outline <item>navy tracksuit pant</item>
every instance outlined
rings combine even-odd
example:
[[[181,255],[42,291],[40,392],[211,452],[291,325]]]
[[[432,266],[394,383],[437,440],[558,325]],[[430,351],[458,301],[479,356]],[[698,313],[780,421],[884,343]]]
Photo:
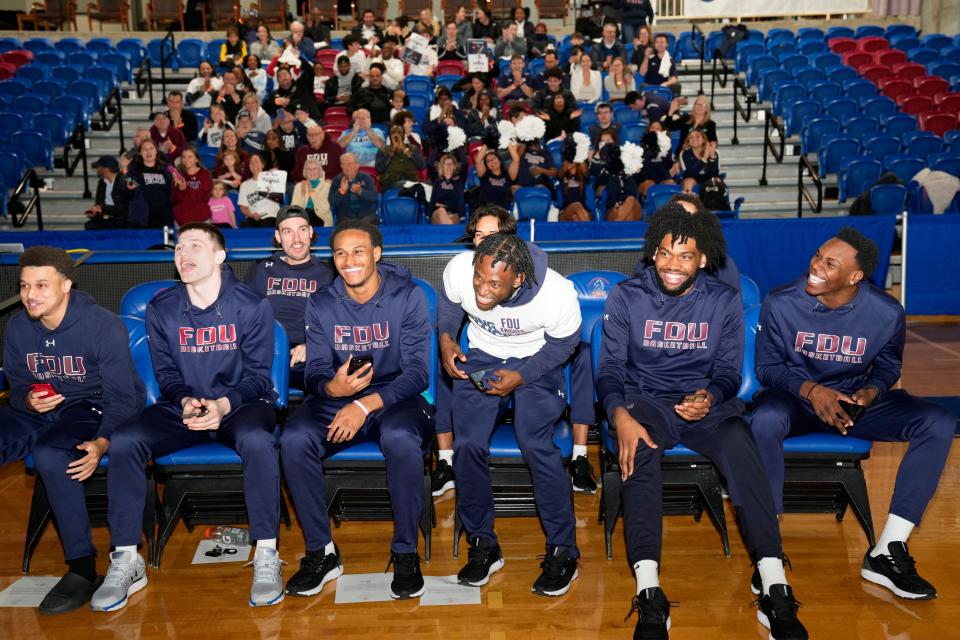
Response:
[[[329,399],[310,396],[284,427],[281,439],[282,460],[285,477],[292,494],[299,521],[303,527],[307,551],[321,551],[332,539],[324,485],[323,460],[343,450],[365,441],[377,442],[385,458],[387,470],[387,482],[394,519],[394,533],[391,550],[396,553],[417,553],[418,525],[422,508],[421,493],[424,471],[423,458],[426,447],[433,435],[432,407],[420,395],[401,401],[386,409],[372,413],[351,441],[333,444],[326,440],[329,425],[340,408],[350,403],[351,399]]]
[[[85,497],[84,484],[70,478],[66,473],[67,465],[84,456],[86,452],[76,449],[77,444],[94,439],[101,425],[100,407],[92,403],[80,402],[47,414],[26,413],[7,407],[0,407],[0,465],[24,458],[32,451],[35,467],[42,480],[55,518],[67,561],[95,554]],[[138,513],[142,514],[142,500]]]
[[[756,561],[765,557],[782,557],[782,546],[777,518],[764,469],[747,421],[742,415],[740,401],[735,399],[713,407],[706,417],[696,422],[687,422],[674,412],[674,400],[627,395],[627,411],[646,429],[658,448],[653,450],[640,441],[634,458],[634,472],[622,485],[622,498],[628,559],[632,565],[641,560],[653,560],[659,562],[662,542],[662,484],[661,461],[664,451],[680,443],[710,459],[727,481],[731,501],[737,509],[737,519],[752,559]],[[611,434],[616,442],[615,430],[611,423]]]
[[[879,396],[848,431],[850,436],[872,441],[909,442],[909,447],[899,467],[889,512],[919,525],[925,509],[935,492],[947,458],[955,430],[955,417],[941,406],[911,395],[902,390],[893,390]],[[752,428],[769,480],[777,512],[783,512],[783,491],[784,473],[783,442],[785,437],[815,432],[837,433],[835,428],[822,422],[816,417],[811,404],[784,390],[768,388],[756,397],[751,418]]]
[[[139,419],[124,424],[114,433],[109,451],[108,496],[108,517],[113,546],[133,546],[141,541],[142,516],[147,487],[145,468],[147,461],[194,445],[216,441],[234,449],[242,460],[244,496],[249,520],[251,537],[255,540],[278,538],[280,471],[275,435],[276,419],[274,406],[267,401],[255,400],[231,411],[221,422],[219,429],[211,431],[191,431],[182,422],[182,410],[171,403],[164,402],[145,408]]]
[[[547,547],[558,546],[566,548],[572,557],[579,557],[575,537],[575,522],[570,481],[564,469],[560,452],[553,442],[554,427],[566,404],[562,368],[545,373],[536,381],[523,384],[514,391],[514,425],[518,444],[532,477],[535,501],[546,536]],[[479,392],[470,381],[457,379],[453,382],[452,411],[454,434],[454,472],[457,479],[457,509],[469,538],[482,537],[495,541],[494,524],[494,503],[488,461],[491,438],[499,418],[506,406],[508,399]],[[518,359],[502,360],[472,348],[461,368],[467,371],[502,368],[516,370],[523,361]]]

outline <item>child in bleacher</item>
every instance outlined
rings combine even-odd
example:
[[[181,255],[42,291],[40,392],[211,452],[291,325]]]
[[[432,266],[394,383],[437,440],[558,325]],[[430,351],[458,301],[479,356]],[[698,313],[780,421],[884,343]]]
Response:
[[[216,180],[223,183],[232,189],[238,189],[245,178],[245,172],[241,157],[237,151],[228,149],[222,152],[216,166]]]
[[[227,120],[223,107],[218,104],[211,104],[209,112],[209,117],[205,119],[203,129],[201,130],[199,139],[200,143],[212,148],[219,148],[223,140],[223,135],[226,130],[234,130],[234,126]]]
[[[210,209],[211,215],[210,222],[215,225],[221,228],[236,228],[235,207],[232,200],[227,195],[227,184],[217,179],[213,184],[211,197],[208,204]]]
[[[219,60],[221,68],[231,68],[238,64],[242,64],[243,59],[247,54],[247,43],[240,38],[238,29],[234,26],[229,26],[226,32],[226,37],[227,41],[221,45]]]
[[[252,54],[248,54],[244,60],[244,70],[254,89],[259,100],[262,101],[265,95],[268,80],[268,76],[266,72],[262,67],[260,58],[256,55]]]

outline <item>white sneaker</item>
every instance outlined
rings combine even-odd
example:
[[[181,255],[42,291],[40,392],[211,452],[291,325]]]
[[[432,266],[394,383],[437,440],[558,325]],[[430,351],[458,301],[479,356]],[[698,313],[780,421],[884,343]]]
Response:
[[[281,566],[286,563],[280,559],[278,551],[274,548],[257,546],[253,560],[244,566],[254,565],[254,573],[249,602],[250,606],[269,606],[277,604],[283,600],[284,594],[281,571]]]
[[[110,566],[102,584],[93,595],[91,599],[91,608],[95,611],[113,611],[123,608],[127,603],[129,596],[144,588],[147,584],[144,560],[140,555],[126,551],[115,551],[110,553]]]

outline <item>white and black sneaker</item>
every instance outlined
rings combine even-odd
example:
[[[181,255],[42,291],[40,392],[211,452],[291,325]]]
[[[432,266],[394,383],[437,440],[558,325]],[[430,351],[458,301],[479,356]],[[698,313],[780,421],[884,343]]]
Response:
[[[335,580],[343,574],[343,565],[338,546],[334,545],[334,553],[324,554],[324,550],[309,552],[301,559],[300,568],[296,574],[286,583],[286,594],[305,597],[318,594],[326,583]]]
[[[504,566],[504,561],[501,550],[498,544],[491,540],[477,536],[470,543],[470,548],[468,554],[468,562],[457,574],[459,584],[478,587],[482,586],[488,583],[490,576]]]
[[[425,591],[425,582],[420,567],[420,559],[417,553],[393,553],[390,562],[394,567],[394,577],[390,584],[391,597],[395,599],[410,599],[420,597]]]
[[[626,622],[634,612],[638,612],[638,619],[633,636],[634,640],[667,640],[671,624],[670,613],[670,604],[660,586],[642,590],[640,594],[634,597],[630,611],[624,620]]]
[[[770,586],[769,595],[761,596],[756,602],[758,610],[757,615],[758,621],[769,630],[769,640],[808,640],[809,636],[807,631],[797,617],[797,611],[800,605],[795,599],[791,587],[785,584],[775,584]]]
[[[592,466],[586,456],[578,456],[570,463],[570,470],[572,487],[575,492],[589,494],[596,494],[597,486]]]
[[[455,487],[455,480],[452,466],[445,460],[439,459],[434,470],[431,473],[431,489],[433,497],[440,496]]]
[[[865,579],[888,589],[896,595],[902,598],[919,600],[924,599],[933,599],[937,597],[937,591],[930,583],[917,574],[914,558],[910,556],[906,542],[892,542],[887,545],[888,555],[871,556],[869,552],[865,555],[861,570],[861,576]]]
[[[139,554],[126,551],[115,551],[110,553],[110,563],[107,574],[100,586],[92,596],[91,601],[91,608],[95,611],[114,611],[122,608],[127,605],[128,597],[147,586],[147,580],[144,560]]]
[[[542,572],[532,587],[532,592],[543,596],[560,596],[567,593],[573,580],[578,577],[578,558],[571,558],[568,550],[558,546],[553,546],[548,551],[540,565]]]

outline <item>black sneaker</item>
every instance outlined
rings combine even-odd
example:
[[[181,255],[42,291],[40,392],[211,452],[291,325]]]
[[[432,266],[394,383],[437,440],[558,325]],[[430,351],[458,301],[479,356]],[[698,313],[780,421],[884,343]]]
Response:
[[[457,574],[458,582],[463,585],[480,587],[487,584],[491,575],[503,567],[504,563],[502,552],[498,544],[490,540],[477,536],[471,543],[468,555],[468,562]]]
[[[560,596],[566,594],[570,587],[571,582],[578,577],[578,559],[570,557],[568,550],[557,545],[548,550],[540,565],[542,572],[532,587],[532,592],[543,596]]]
[[[758,566],[754,562],[754,570],[751,579],[751,592],[755,595],[759,596],[762,592],[762,582]],[[784,567],[792,570],[792,565],[787,554],[783,553],[782,556],[782,560]]]
[[[333,553],[324,555],[323,550],[312,552],[308,551],[305,557],[301,559],[300,569],[286,584],[286,593],[293,596],[312,596],[318,594],[326,583],[336,579],[343,574],[343,566],[339,549],[335,544]]]
[[[890,542],[888,546],[889,555],[871,556],[869,552],[865,555],[861,570],[861,575],[864,579],[882,586],[888,589],[901,598],[910,599],[935,599],[937,595],[936,589],[927,581],[918,575],[915,566],[915,560],[910,556],[906,542]]]
[[[80,608],[88,604],[92,597],[103,581],[103,577],[98,577],[92,582],[85,577],[73,572],[67,572],[46,595],[38,607],[39,614],[48,615],[57,615],[70,612]]]
[[[431,473],[431,488],[433,496],[439,496],[455,487],[455,481],[452,467],[446,460],[440,459],[437,463],[435,468]]]
[[[671,624],[670,615],[670,603],[660,587],[644,589],[639,595],[634,597],[630,611],[624,620],[626,622],[634,612],[638,612],[638,621],[633,635],[634,640],[667,640]]]
[[[757,616],[759,622],[769,630],[770,640],[808,640],[809,637],[807,631],[796,615],[800,604],[795,600],[791,587],[785,584],[775,584],[770,586],[769,595],[762,596],[757,602],[758,611]]]
[[[585,456],[579,456],[573,460],[570,466],[570,471],[572,482],[572,487],[575,492],[590,494],[595,494],[597,490],[597,484],[594,478],[594,474],[592,466],[589,461]]]
[[[394,576],[390,587],[392,599],[409,599],[421,596],[424,592],[425,583],[420,567],[420,559],[417,553],[393,553],[390,562],[394,567]]]

